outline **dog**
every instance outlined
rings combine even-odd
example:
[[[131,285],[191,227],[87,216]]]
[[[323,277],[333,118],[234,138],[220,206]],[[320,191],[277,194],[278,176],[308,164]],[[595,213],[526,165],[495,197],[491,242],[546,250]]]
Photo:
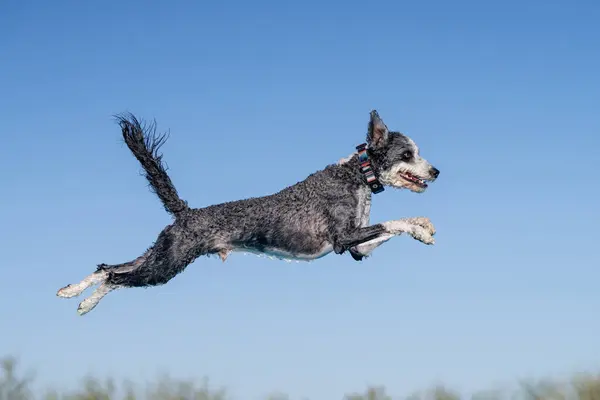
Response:
[[[422,157],[414,141],[400,132],[390,131],[374,109],[370,114],[366,141],[348,157],[310,175],[304,180],[271,195],[251,198],[198,208],[192,208],[180,198],[163,164],[159,151],[167,136],[156,133],[156,123],[145,124],[129,113],[116,116],[125,143],[142,166],[151,189],[160,199],[165,209],[175,220],[158,235],[154,244],[139,257],[131,261],[115,265],[99,264],[96,271],[78,283],[65,286],[58,291],[57,296],[64,298],[76,297],[92,285],[99,285],[93,293],[79,304],[78,313],[83,315],[93,310],[104,296],[116,289],[134,287],[146,287],[166,284],[201,255],[218,255],[224,262],[230,253],[237,251],[266,255],[282,259],[307,261],[320,258],[330,253],[341,254],[349,253],[357,262],[371,254],[373,250],[395,236],[406,234],[427,245],[434,245],[435,228],[428,218],[422,217],[400,219],[369,225],[371,197],[389,187],[421,193],[439,176],[440,171]]]

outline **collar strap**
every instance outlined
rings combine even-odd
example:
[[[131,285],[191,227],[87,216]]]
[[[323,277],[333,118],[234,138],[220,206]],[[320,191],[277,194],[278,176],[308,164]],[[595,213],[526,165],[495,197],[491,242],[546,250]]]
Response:
[[[372,193],[376,194],[385,190],[383,186],[376,177],[367,153],[367,145],[364,143],[356,147],[358,154],[358,158],[360,166],[360,171],[365,177],[366,181],[372,192]]]

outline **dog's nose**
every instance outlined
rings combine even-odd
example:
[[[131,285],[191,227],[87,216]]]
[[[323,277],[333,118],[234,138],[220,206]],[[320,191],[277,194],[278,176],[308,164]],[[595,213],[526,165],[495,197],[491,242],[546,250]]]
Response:
[[[437,168],[433,167],[431,167],[430,172],[431,176],[435,179],[439,176],[440,172]]]

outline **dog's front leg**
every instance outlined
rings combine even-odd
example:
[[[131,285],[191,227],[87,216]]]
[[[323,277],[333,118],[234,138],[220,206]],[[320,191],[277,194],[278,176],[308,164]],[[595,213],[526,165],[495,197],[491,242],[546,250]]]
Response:
[[[428,218],[420,217],[415,218],[406,218],[398,220],[389,221],[367,227],[354,229],[348,232],[341,232],[338,238],[334,244],[334,250],[336,254],[341,254],[347,250],[351,250],[352,256],[356,259],[360,259],[393,237],[405,233],[420,241],[425,244],[431,245],[435,243],[433,236],[435,233],[435,228]]]

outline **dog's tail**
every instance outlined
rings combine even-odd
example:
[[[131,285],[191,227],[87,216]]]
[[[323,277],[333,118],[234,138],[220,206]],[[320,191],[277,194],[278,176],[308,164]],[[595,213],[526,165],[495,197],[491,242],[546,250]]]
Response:
[[[158,153],[159,148],[164,144],[167,138],[167,134],[157,134],[155,122],[147,125],[143,124],[132,114],[116,115],[117,121],[122,130],[123,138],[128,147],[142,166],[151,189],[159,198],[162,202],[166,211],[171,214],[176,218],[183,212],[189,209],[187,203],[180,198],[166,171],[162,163],[162,155]]]

